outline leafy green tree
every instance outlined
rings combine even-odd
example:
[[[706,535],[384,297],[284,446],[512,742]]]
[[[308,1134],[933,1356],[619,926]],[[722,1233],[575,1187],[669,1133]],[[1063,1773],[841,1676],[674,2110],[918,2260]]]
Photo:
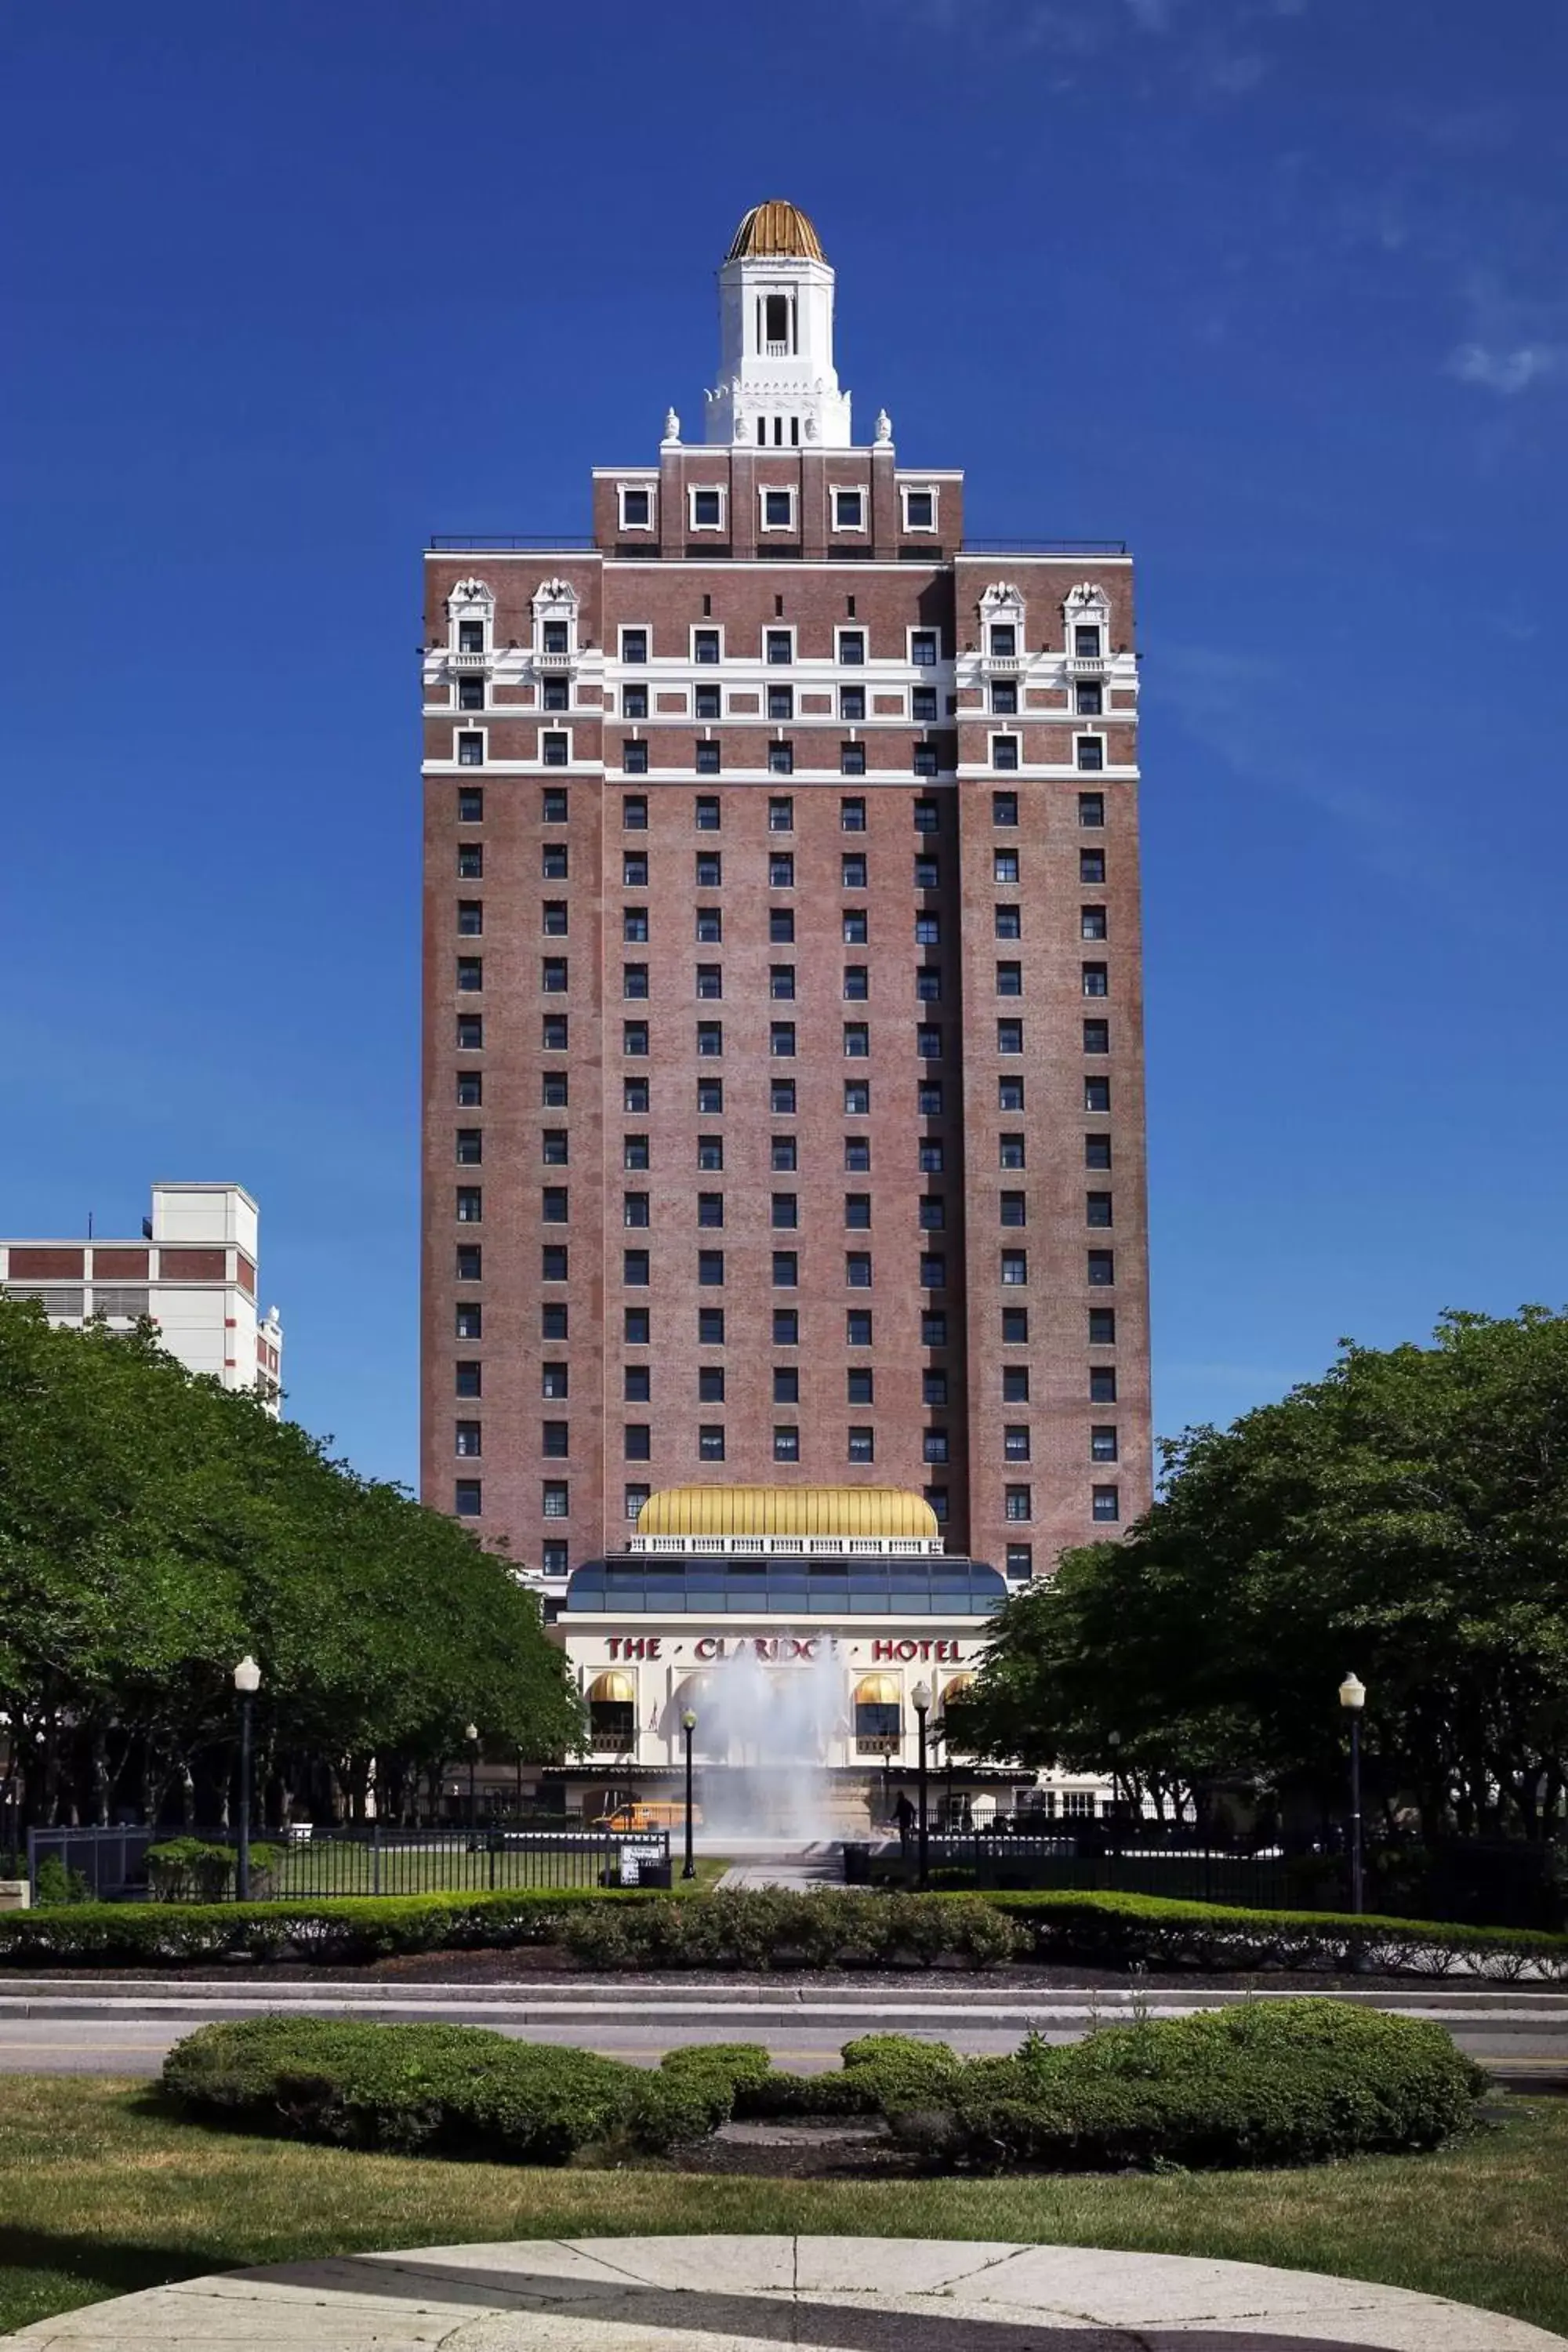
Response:
[[[1163,1495],[1124,1541],[1067,1553],[1052,1583],[1015,1597],[1001,1612],[973,1695],[953,1703],[955,1738],[979,1752],[1106,1768],[1115,1729],[1127,1769],[1159,1787],[1234,1774],[1337,1804],[1344,1768],[1337,1684],[1352,1667],[1369,1686],[1364,1731],[1373,1798],[1414,1808],[1427,1835],[1500,1830],[1541,1837],[1561,1818],[1568,1776],[1568,1318],[1534,1307],[1508,1320],[1449,1313],[1427,1347],[1366,1349],[1347,1342],[1330,1373],[1221,1431],[1195,1428],[1166,1446]]]
[[[273,1420],[255,1399],[192,1375],[158,1349],[153,1332],[53,1331],[36,1304],[0,1301],[0,1700],[26,1819],[107,1819],[120,1803],[163,1811],[183,1790],[184,1810],[220,1819],[229,1786],[235,1719],[232,1665],[248,1649],[265,1670],[257,1718],[263,1769],[276,1793],[358,1810],[374,1770],[385,1781],[431,1768],[455,1750],[467,1720],[534,1759],[559,1755],[581,1738],[581,1712],[560,1652],[546,1640],[537,1603],[506,1561],[392,1485],[363,1479],[296,1424]]]

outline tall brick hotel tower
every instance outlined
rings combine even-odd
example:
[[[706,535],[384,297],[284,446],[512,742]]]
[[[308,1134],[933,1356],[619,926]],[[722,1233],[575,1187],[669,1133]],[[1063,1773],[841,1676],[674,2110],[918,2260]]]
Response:
[[[966,539],[961,471],[900,463],[886,412],[858,445],[833,363],[834,277],[809,219],[772,201],[746,215],[719,275],[721,356],[699,439],[670,412],[656,463],[595,468],[591,541],[437,540],[426,563],[423,1494],[550,1579],[621,1551],[650,1492],[690,1486],[899,1487],[928,1498],[946,1545],[1020,1580],[1049,1573],[1061,1549],[1124,1528],[1151,1492],[1134,657],[1131,562],[1121,547]]]

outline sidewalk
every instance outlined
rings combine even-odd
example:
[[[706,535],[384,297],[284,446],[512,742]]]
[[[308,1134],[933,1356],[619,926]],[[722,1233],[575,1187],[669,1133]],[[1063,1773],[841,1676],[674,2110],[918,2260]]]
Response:
[[[1245,2263],[1007,2242],[884,2239],[696,2236],[521,2242],[353,2256],[200,2278],[83,2308],[7,2337],[19,2352],[149,2352],[225,2344],[287,2352],[732,2352],[783,2344],[857,2352],[1568,2352],[1568,2340],[1514,2319],[1405,2290]]]

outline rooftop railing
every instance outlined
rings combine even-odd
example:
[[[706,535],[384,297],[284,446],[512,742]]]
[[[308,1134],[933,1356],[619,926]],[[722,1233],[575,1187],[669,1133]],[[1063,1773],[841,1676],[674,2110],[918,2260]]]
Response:
[[[914,562],[951,560],[953,555],[1126,556],[1129,545],[1121,539],[1015,539],[987,537],[965,540],[952,548],[900,546],[900,558]],[[611,551],[593,537],[570,534],[432,534],[427,546],[433,552],[468,553],[536,551],[542,552]],[[839,561],[848,551],[835,549],[832,561]],[[704,553],[719,556],[721,550],[704,548]],[[652,547],[639,552],[652,554]]]

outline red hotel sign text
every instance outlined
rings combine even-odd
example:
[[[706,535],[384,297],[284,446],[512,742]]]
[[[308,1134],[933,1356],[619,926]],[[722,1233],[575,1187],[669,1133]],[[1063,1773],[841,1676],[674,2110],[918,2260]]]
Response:
[[[705,1663],[750,1651],[766,1662],[797,1660],[813,1661],[841,1647],[835,1636],[766,1635],[733,1637],[708,1634],[694,1643],[696,1659]],[[958,1637],[898,1638],[874,1638],[871,1643],[871,1658],[875,1664],[925,1662],[958,1664],[962,1655]],[[658,1661],[663,1657],[663,1637],[656,1634],[613,1634],[606,1639],[611,1662]]]

